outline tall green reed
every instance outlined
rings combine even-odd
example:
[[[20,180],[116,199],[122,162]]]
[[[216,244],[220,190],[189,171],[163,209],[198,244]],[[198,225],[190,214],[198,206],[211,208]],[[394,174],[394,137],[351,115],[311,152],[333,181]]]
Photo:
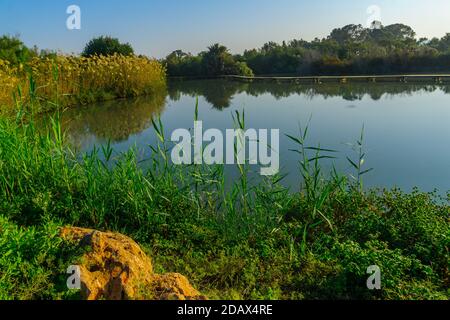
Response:
[[[361,130],[359,139],[357,140],[355,144],[350,144],[354,152],[356,153],[357,159],[352,159],[349,157],[347,157],[347,160],[350,164],[356,171],[356,175],[351,175],[351,177],[354,181],[357,189],[361,192],[363,191],[363,176],[372,171],[373,171],[373,168],[363,169],[366,159],[366,153],[364,149],[364,135],[365,129],[364,124]]]
[[[332,149],[322,148],[319,143],[317,147],[307,145],[307,139],[309,130],[310,120],[304,129],[299,126],[299,136],[285,135],[296,144],[297,148],[290,150],[300,155],[299,166],[302,179],[303,185],[300,189],[301,195],[305,195],[308,207],[304,209],[303,216],[304,225],[301,234],[301,250],[302,256],[306,251],[308,234],[317,227],[325,223],[332,232],[334,228],[331,218],[323,212],[322,208],[331,195],[343,185],[344,179],[336,174],[332,175],[334,179],[326,179],[322,171],[321,160],[330,159],[336,159],[336,155],[337,151]],[[333,173],[337,172],[334,169]]]

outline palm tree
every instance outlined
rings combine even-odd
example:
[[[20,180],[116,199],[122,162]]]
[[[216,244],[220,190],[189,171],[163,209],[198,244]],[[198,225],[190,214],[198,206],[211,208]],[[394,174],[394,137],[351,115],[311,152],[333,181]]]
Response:
[[[204,60],[204,66],[206,69],[206,74],[211,75],[223,75],[226,71],[226,67],[228,63],[232,62],[233,58],[226,47],[217,43],[207,48],[208,50],[204,55],[203,62]]]

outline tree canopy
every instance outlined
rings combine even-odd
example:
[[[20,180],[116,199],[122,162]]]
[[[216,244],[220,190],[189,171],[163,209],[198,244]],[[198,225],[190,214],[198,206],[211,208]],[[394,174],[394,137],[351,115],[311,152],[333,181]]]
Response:
[[[13,64],[18,64],[18,63],[27,61],[31,56],[36,55],[36,52],[26,47],[22,41],[18,37],[14,37],[3,35],[5,36],[0,37],[0,59],[7,61]]]
[[[117,38],[113,38],[108,36],[101,36],[96,38],[95,38],[88,42],[83,51],[82,55],[88,57],[88,56],[99,55],[104,56],[116,54],[127,55],[133,55],[134,51],[132,47],[129,43],[121,43]]]
[[[229,51],[226,47],[217,43],[212,45],[205,51],[196,56],[179,50],[174,51],[166,57],[165,62],[169,75],[174,76],[192,76],[190,77],[201,76],[206,77],[224,75],[236,75],[253,76],[252,70],[248,67],[246,63],[242,61],[238,61]]]

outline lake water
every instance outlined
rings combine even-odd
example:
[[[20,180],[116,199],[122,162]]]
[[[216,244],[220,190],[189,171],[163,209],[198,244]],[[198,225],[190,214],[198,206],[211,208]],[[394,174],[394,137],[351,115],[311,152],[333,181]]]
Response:
[[[402,84],[392,83],[380,84],[333,84],[309,85],[270,83],[245,83],[221,80],[169,82],[168,94],[149,98],[107,102],[89,106],[70,109],[64,113],[63,124],[72,143],[83,151],[90,151],[94,145],[100,146],[110,140],[116,152],[123,152],[134,146],[138,147],[142,158],[147,158],[151,151],[148,146],[155,143],[155,135],[151,123],[152,116],[161,115],[168,137],[173,130],[180,128],[192,129],[196,96],[199,100],[199,117],[203,122],[204,129],[215,128],[222,130],[233,129],[232,112],[245,110],[246,127],[257,129],[280,129],[280,147],[281,173],[289,173],[283,183],[297,190],[300,184],[300,177],[298,171],[298,154],[288,151],[296,146],[283,134],[298,135],[300,124],[305,125],[311,117],[308,144],[338,150],[337,159],[333,163],[339,171],[345,174],[354,173],[346,157],[357,157],[348,144],[357,142],[364,124],[366,159],[365,168],[374,168],[364,179],[365,187],[399,187],[408,192],[415,186],[424,191],[432,191],[436,188],[443,193],[450,189],[450,85]],[[331,161],[324,161],[325,170],[331,169]]]

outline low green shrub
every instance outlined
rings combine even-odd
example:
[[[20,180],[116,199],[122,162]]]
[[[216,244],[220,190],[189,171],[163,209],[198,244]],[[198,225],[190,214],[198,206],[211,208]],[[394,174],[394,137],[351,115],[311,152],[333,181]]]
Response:
[[[38,227],[20,227],[2,215],[0,215],[0,300],[31,300],[54,299],[71,299],[77,297],[77,293],[67,289],[66,281],[67,277],[66,272],[67,268],[77,260],[79,254],[78,249],[63,241],[59,236],[59,229],[55,223],[47,223]]]

